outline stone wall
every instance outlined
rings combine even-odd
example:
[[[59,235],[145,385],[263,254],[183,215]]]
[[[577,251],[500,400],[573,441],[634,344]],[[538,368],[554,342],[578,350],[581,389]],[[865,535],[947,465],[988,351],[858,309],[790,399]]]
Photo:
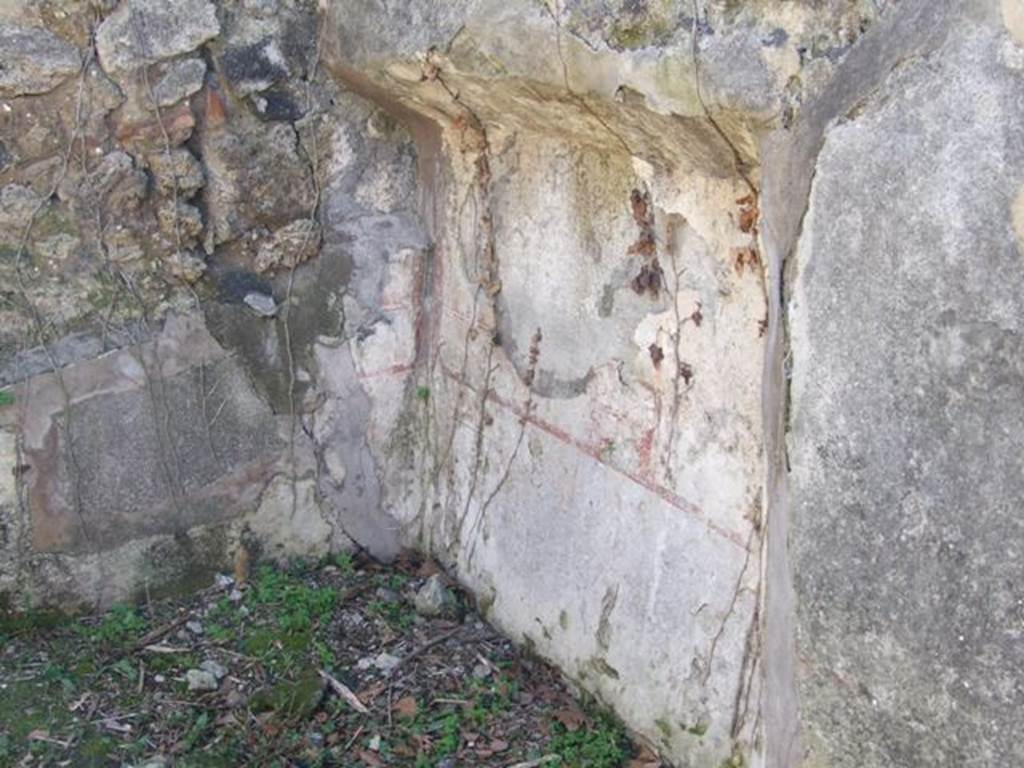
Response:
[[[415,361],[419,287],[430,248],[416,197],[416,156],[410,137],[388,114],[337,85],[321,68],[318,18],[313,5],[198,2],[98,4],[16,3],[0,15],[5,54],[2,93],[0,366],[4,476],[0,593],[14,606],[88,607],[206,577],[243,556],[315,556],[361,544],[386,557],[398,551],[399,531],[381,513],[388,493],[376,462],[396,423],[406,380]]]
[[[866,766],[985,765],[1019,756],[1021,562],[1013,502],[1020,497],[1021,365],[1018,305],[1022,236],[1024,12],[1018,0],[960,2],[504,0],[284,3],[275,0],[71,3],[20,0],[1,5],[0,160],[0,594],[10,608],[91,606],[202,581],[240,557],[316,556],[358,546],[385,560],[407,545],[432,554],[476,594],[490,620],[555,663],[677,765]]]

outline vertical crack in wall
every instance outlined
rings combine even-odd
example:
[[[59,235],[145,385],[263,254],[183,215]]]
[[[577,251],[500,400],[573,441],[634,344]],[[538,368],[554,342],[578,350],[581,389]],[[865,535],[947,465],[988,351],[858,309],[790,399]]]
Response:
[[[300,259],[291,259],[288,276],[281,322],[285,338],[285,349],[287,361],[288,384],[287,393],[289,412],[288,458],[290,477],[291,516],[296,516],[298,505],[296,442],[296,431],[299,420],[296,410],[295,395],[297,376],[290,321],[296,272]],[[319,175],[319,156],[316,126],[309,132],[310,149],[303,147],[299,133],[292,124],[295,133],[297,151],[305,155],[310,169],[310,177],[313,190],[313,197],[307,219],[309,223],[304,233],[298,250],[299,254],[305,251],[317,227],[316,223],[319,210],[322,191]],[[312,121],[314,117],[312,85],[318,69],[321,49],[322,17],[317,13],[313,54],[305,80],[306,111],[303,118]]]
[[[750,748],[756,750],[761,737],[761,706],[767,686],[763,673],[758,677],[765,652],[763,634],[765,630],[762,611],[767,587],[764,571],[767,558],[765,528],[767,508],[763,508],[750,520],[751,530],[746,545],[745,561],[732,596],[732,601],[709,650],[704,683],[710,673],[715,647],[742,591],[747,589],[743,584],[754,550],[758,550],[759,570],[756,583],[753,610],[745,637],[730,728],[734,754],[742,760],[744,733],[750,715],[751,699],[756,689],[759,694],[753,726],[750,730]],[[738,253],[736,268],[741,272],[747,265],[758,271],[767,312],[760,328],[761,335],[778,325],[771,316],[769,290],[760,253],[760,191],[750,175],[742,154],[712,114],[704,98],[700,74],[699,40],[700,12],[698,0],[693,0],[692,56],[695,92],[705,117],[715,132],[727,146],[733,157],[734,169],[749,190],[749,195],[736,201],[741,206],[740,229],[750,234],[752,244],[745,252]],[[769,690],[766,695],[770,700],[774,694]],[[768,424],[763,423],[766,433]]]

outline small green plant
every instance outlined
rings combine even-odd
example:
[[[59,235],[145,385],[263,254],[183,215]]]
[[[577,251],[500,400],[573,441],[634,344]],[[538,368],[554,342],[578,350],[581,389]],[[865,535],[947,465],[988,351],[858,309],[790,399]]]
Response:
[[[343,550],[338,552],[334,557],[334,564],[343,576],[350,576],[354,574],[355,570],[355,564],[351,552]]]
[[[376,600],[369,603],[367,607],[369,613],[380,618],[391,626],[404,631],[413,625],[414,615],[407,605],[400,601],[392,601]]]
[[[14,404],[15,400],[14,394],[6,390],[0,390],[0,407],[8,406]]]
[[[410,577],[401,573],[392,573],[388,574],[379,574],[374,577],[374,582],[377,586],[399,592],[405,588],[409,584]]]
[[[218,624],[208,624],[205,629],[206,634],[212,642],[220,644],[226,642],[234,636],[234,632],[229,628],[224,627]]]
[[[494,717],[499,715],[510,707],[514,698],[518,695],[518,685],[503,675],[492,682],[485,680],[473,679],[470,683],[470,695],[471,705],[468,711],[469,717],[477,728],[482,728]]]
[[[558,721],[552,724],[552,735],[548,745],[548,751],[559,755],[561,762],[558,764],[574,768],[616,768],[624,763],[629,754],[629,741],[620,725],[607,715],[594,716],[592,727],[581,727],[574,731],[570,731]]]
[[[138,678],[138,672],[131,662],[126,658],[122,658],[110,667],[111,672],[115,673],[129,683],[134,683]]]
[[[186,733],[183,742],[185,752],[191,751],[201,740],[210,726],[210,718],[208,712],[201,712],[195,719]]]
[[[418,386],[416,390],[416,397],[421,401],[425,402],[429,399],[430,395],[430,391],[429,387],[423,386]]]
[[[134,607],[128,605],[120,604],[112,607],[108,613],[94,626],[79,625],[78,631],[86,636],[95,643],[108,648],[122,646],[134,640],[146,627],[146,621],[136,611]]]
[[[253,599],[260,604],[276,606],[279,610],[277,617],[277,625],[287,633],[299,633],[309,629],[315,621],[323,620],[333,611],[338,597],[337,589],[327,587],[310,587],[293,577],[265,566],[258,570],[253,592]]]
[[[438,724],[440,735],[434,743],[434,752],[436,757],[441,758],[457,753],[461,738],[461,726],[458,712],[452,711],[445,715]]]
[[[317,639],[314,643],[314,648],[321,665],[328,669],[333,669],[337,664],[337,659],[335,653],[326,643]]]

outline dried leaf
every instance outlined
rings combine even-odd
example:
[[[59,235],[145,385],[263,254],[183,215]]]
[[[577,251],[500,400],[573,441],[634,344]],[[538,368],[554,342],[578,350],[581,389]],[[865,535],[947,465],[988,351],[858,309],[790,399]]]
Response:
[[[736,252],[734,260],[734,268],[738,275],[742,276],[747,267],[753,270],[760,265],[760,258],[755,248],[750,247],[740,249]]]
[[[234,576],[236,587],[241,588],[246,582],[249,576],[250,562],[250,555],[246,546],[241,544],[235,554],[234,563]]]
[[[659,262],[655,259],[651,263],[642,265],[640,273],[633,280],[631,284],[632,288],[639,296],[648,293],[655,298],[659,295],[663,279],[663,271],[660,266]]]
[[[568,731],[577,731],[587,720],[586,716],[582,711],[575,707],[570,707],[557,710],[552,714],[553,718],[563,725]]]
[[[653,256],[656,252],[656,242],[653,236],[648,233],[643,233],[627,250],[627,255],[634,255]]]
[[[393,753],[401,757],[414,758],[418,751],[409,745],[404,743],[398,743],[392,749]]]
[[[377,755],[370,751],[366,750],[359,750],[357,754],[361,761],[372,768],[383,768],[384,764],[382,760]]]
[[[692,366],[685,362],[679,362],[679,376],[683,378],[685,386],[689,386],[694,376],[694,372]]]
[[[759,212],[756,207],[749,207],[741,210],[739,218],[739,227],[742,232],[747,233],[753,229],[757,221]]]
[[[653,761],[659,763],[659,759],[649,746],[645,744],[639,744],[639,754],[635,757],[638,760],[649,762]]]
[[[633,217],[637,224],[643,225],[649,223],[649,209],[650,199],[649,194],[645,192],[641,192],[637,189],[633,189],[630,196],[630,199]]]
[[[394,712],[401,716],[409,718],[414,718],[418,711],[418,705],[414,696],[406,696],[399,699],[395,704],[393,708]]]
[[[664,353],[661,347],[655,343],[652,343],[648,348],[648,349],[652,363],[655,368],[659,368],[664,358]]]

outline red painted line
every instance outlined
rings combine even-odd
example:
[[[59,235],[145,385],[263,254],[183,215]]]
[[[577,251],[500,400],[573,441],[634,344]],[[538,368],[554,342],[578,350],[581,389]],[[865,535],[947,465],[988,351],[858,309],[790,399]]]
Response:
[[[563,443],[572,447],[615,472],[651,492],[670,505],[698,520],[710,531],[745,551],[747,544],[739,534],[720,525],[709,519],[700,508],[670,490],[659,485],[652,480],[609,463],[602,456],[603,445],[591,445],[575,438],[560,427],[525,413],[525,409],[505,400],[492,391],[488,395],[489,400],[509,410],[528,423]],[[445,303],[444,288],[446,253],[443,246],[444,237],[434,237],[435,247],[433,262],[431,311],[427,312],[420,299],[415,300],[418,308],[416,326],[417,350],[421,349],[419,342],[426,341],[430,356],[440,356],[441,333],[444,314],[457,318],[471,326],[474,319],[465,316],[453,306]],[[476,392],[473,386],[448,369],[442,358],[439,362],[443,374],[462,386]],[[417,288],[417,297],[422,296],[421,283]]]
[[[407,302],[382,303],[379,309],[383,312],[401,312],[406,311],[410,312],[414,311],[418,308],[414,303],[406,301]]]
[[[488,395],[488,400],[512,412],[529,424],[586,455],[590,458],[656,495],[670,505],[702,522],[707,529],[745,550],[747,544],[739,534],[708,519],[703,510],[672,491],[639,474],[609,463],[602,457],[602,446],[590,444],[576,438],[566,431],[554,424],[538,418],[532,414],[526,414],[524,409],[491,391]],[[441,367],[445,376],[473,392],[479,390],[441,362]]]
[[[386,368],[361,374],[357,377],[361,380],[365,380],[388,376],[395,376],[407,373],[415,369],[415,363],[402,363]]]

